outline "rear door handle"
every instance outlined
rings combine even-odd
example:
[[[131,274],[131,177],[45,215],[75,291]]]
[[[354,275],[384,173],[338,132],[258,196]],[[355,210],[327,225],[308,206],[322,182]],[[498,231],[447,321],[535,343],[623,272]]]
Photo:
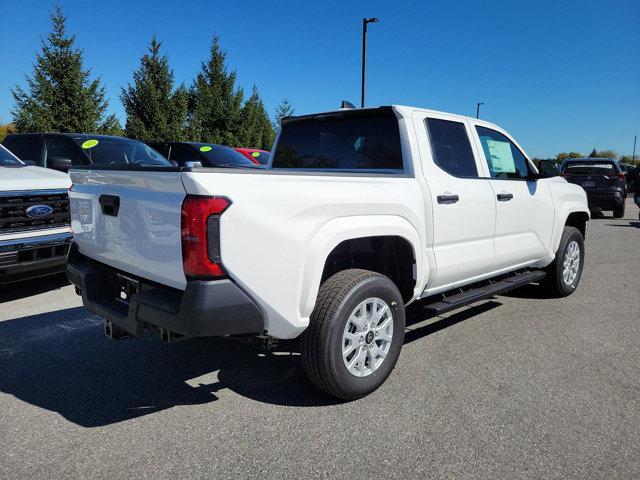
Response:
[[[438,195],[437,198],[437,202],[440,204],[451,204],[455,203],[459,201],[459,196],[457,195]]]
[[[120,203],[120,198],[115,195],[108,195],[104,194],[99,196],[99,202],[101,206],[102,214],[117,217],[119,209]]]
[[[500,201],[509,201],[513,199],[513,194],[509,193],[499,193],[501,194],[497,194],[497,200]]]

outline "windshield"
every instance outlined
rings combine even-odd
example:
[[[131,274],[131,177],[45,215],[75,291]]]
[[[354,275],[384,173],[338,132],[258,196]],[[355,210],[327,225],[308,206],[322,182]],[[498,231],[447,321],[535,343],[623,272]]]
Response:
[[[134,140],[116,137],[91,137],[84,136],[74,138],[90,159],[92,163],[105,164],[125,164],[142,165],[171,166],[171,163],[159,153],[144,143]]]
[[[212,144],[203,144],[205,143],[193,145],[198,149],[200,153],[206,160],[206,166],[211,167],[224,167],[228,166],[251,167],[256,167],[256,164],[251,161],[243,155],[229,147]]]
[[[4,147],[0,144],[0,166],[7,167],[18,167],[26,165],[22,162]]]
[[[611,162],[572,162],[567,164],[563,167],[562,174],[587,175],[616,175],[615,165]]]

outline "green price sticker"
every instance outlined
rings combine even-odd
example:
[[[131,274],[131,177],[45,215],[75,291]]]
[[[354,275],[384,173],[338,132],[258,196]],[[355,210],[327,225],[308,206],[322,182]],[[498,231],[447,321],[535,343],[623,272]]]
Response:
[[[95,147],[97,144],[98,146],[99,141],[95,139],[91,139],[82,143],[81,147],[84,149],[89,149]]]
[[[202,152],[207,152],[212,150],[212,147],[210,146],[203,146],[198,149]]]
[[[252,152],[251,156],[256,158],[260,156],[260,152],[254,151],[256,152]]]

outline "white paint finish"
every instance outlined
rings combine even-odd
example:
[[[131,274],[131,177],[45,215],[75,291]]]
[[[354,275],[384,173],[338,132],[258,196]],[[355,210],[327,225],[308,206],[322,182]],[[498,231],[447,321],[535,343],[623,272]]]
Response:
[[[267,317],[267,331],[278,338],[293,338],[305,329],[318,292],[321,275],[327,255],[343,240],[372,235],[399,235],[410,241],[420,256],[418,271],[421,283],[426,270],[423,263],[422,246],[424,242],[419,233],[425,231],[421,192],[414,178],[357,176],[285,175],[262,173],[235,173],[230,170],[222,173],[183,173],[183,180],[187,193],[227,196],[233,202],[221,219],[221,247],[223,264],[230,276],[252,297],[259,303]]]
[[[495,247],[493,270],[511,267],[533,259],[537,260],[544,256],[548,250],[553,229],[555,211],[553,202],[548,184],[543,180],[528,182],[520,180],[498,180],[492,179],[487,181],[491,185],[496,203],[496,223],[494,243]],[[513,194],[513,199],[506,201],[497,201],[497,194]]]
[[[94,170],[71,171],[71,177],[74,185],[70,193],[73,213],[77,200],[91,201],[93,213],[93,222],[81,224],[77,219],[72,222],[72,231],[81,253],[113,267],[175,288],[184,289],[186,285],[182,262],[181,233],[181,205],[185,195],[179,172],[149,172]],[[103,194],[120,196],[120,209],[117,217],[103,215],[99,203],[99,197]]]
[[[221,257],[228,274],[263,308],[269,333],[278,338],[294,338],[306,328],[315,303],[327,255],[342,241],[367,236],[396,235],[409,241],[416,256],[414,299],[528,266],[544,266],[552,261],[567,216],[574,211],[588,211],[584,190],[559,178],[539,180],[530,202],[519,199],[527,182],[511,187],[519,198],[507,207],[496,202],[497,181],[488,180],[488,169],[474,136],[477,123],[508,134],[494,125],[464,117],[408,107],[397,107],[405,162],[409,162],[416,177],[283,174],[265,171],[208,170],[179,173],[161,172],[72,171],[74,183],[71,200],[91,200],[94,220],[89,224],[74,220],[71,226],[82,253],[120,269],[180,289],[186,284],[182,267],[180,233],[180,207],[186,191],[190,194],[226,196],[233,202],[221,219]],[[462,122],[467,127],[480,175],[479,179],[459,179],[448,174],[435,165],[423,120],[428,116]],[[120,195],[122,202],[118,219],[102,216],[97,200],[102,193]],[[438,194],[458,194],[460,202],[449,205],[437,204]],[[151,210],[164,221],[154,226],[145,219]],[[510,238],[507,246],[500,237]]]
[[[16,167],[6,167],[0,166],[0,192],[20,191],[29,190],[42,190],[61,189],[66,190],[72,185],[68,174],[49,169],[34,166]]]
[[[436,275],[430,279],[427,288],[432,289],[459,282],[491,270],[494,257],[495,203],[492,189],[485,179],[454,177],[435,164],[425,124],[425,118],[434,118],[463,123],[468,132],[468,124],[457,116],[439,113],[417,111],[412,114],[416,138],[421,159],[422,172],[429,186],[428,191],[428,203],[431,207],[431,221],[433,225],[433,243],[429,246],[434,251]],[[460,201],[450,204],[440,204],[436,198],[441,195],[458,195]],[[477,169],[481,172],[481,166],[476,158]]]

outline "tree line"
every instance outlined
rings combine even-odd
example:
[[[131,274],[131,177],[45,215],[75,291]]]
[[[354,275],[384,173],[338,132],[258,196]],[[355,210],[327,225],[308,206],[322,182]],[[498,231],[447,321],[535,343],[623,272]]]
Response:
[[[107,114],[108,102],[100,77],[92,79],[91,70],[84,67],[82,50],[77,47],[75,34],[67,34],[65,14],[58,3],[51,15],[52,29],[42,41],[41,51],[36,55],[32,75],[26,75],[26,87],[15,86],[11,92],[14,100],[13,123],[0,125],[0,140],[10,132],[74,132],[122,135],[144,141],[193,141],[222,144],[234,147],[250,147],[270,149],[281,118],[293,114],[294,108],[286,98],[276,109],[273,121],[268,114],[255,85],[246,99],[244,90],[236,85],[236,73],[227,69],[226,56],[217,35],[213,36],[207,61],[202,63],[196,77],[190,86],[176,85],[168,56],[161,51],[162,43],[153,35],[130,83],[121,88],[120,98],[126,115],[124,129],[116,116]]]
[[[598,150],[594,148],[588,155],[573,151],[571,152],[562,152],[557,154],[555,158],[550,158],[545,160],[552,160],[557,163],[561,163],[565,160],[573,158],[607,158],[617,160],[621,163],[640,165],[640,158],[633,159],[631,155],[618,155],[614,150]],[[533,159],[536,163],[544,159],[538,158]]]

